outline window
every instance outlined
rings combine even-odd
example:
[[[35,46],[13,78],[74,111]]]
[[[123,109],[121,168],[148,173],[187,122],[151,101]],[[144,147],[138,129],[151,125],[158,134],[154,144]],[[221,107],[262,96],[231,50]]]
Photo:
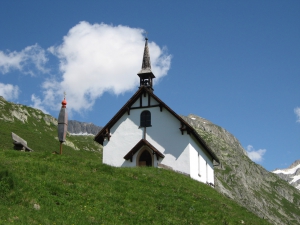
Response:
[[[140,127],[150,127],[151,125],[151,115],[150,111],[146,110],[147,111],[143,111],[140,116]]]

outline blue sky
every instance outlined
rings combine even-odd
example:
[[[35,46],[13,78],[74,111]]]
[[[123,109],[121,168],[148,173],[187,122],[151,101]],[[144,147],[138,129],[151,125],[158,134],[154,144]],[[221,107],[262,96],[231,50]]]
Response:
[[[141,67],[145,32],[147,30],[153,71],[157,78],[154,81],[154,93],[176,112],[182,115],[195,114],[223,127],[237,137],[245,149],[249,151],[254,160],[268,170],[287,167],[300,157],[300,120],[300,77],[300,1],[260,1],[31,1],[2,1],[0,9],[0,94],[10,101],[40,108],[57,118],[63,97],[63,92],[67,91],[69,118],[104,126],[119,109],[137,90],[139,80],[137,74]]]

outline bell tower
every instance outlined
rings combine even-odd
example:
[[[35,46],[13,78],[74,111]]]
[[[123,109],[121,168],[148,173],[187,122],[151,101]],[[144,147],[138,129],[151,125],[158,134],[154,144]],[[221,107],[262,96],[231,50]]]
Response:
[[[148,38],[145,38],[145,45],[144,52],[143,56],[142,67],[139,73],[137,74],[140,78],[140,87],[145,86],[150,89],[153,90],[153,83],[152,79],[155,78],[155,77],[151,70],[151,66],[149,50],[148,45]]]

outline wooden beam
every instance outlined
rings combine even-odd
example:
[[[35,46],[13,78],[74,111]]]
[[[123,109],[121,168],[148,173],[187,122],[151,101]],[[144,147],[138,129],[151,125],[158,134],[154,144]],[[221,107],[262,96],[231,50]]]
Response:
[[[60,155],[62,155],[62,142],[60,142]]]
[[[181,127],[178,129],[180,129],[183,136],[184,132],[184,131],[188,130],[187,129],[185,125],[183,125],[185,124],[181,122]]]
[[[109,141],[111,136],[110,133],[110,129],[108,128],[106,128],[105,133],[103,135],[104,139],[106,137],[108,140]]]
[[[129,116],[130,114],[130,107],[127,107],[127,112]]]
[[[130,108],[131,110],[136,109],[147,108],[160,107],[160,104],[156,104],[154,105],[146,106],[132,107]]]
[[[151,100],[149,93],[148,95],[148,106],[150,106],[150,98]]]

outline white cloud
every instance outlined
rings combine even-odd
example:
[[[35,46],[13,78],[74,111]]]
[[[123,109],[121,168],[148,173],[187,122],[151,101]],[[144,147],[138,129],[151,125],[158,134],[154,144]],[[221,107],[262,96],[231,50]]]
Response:
[[[19,88],[16,84],[16,86],[10,84],[6,84],[0,83],[0,96],[4,97],[7,100],[12,100],[17,99],[20,92]]]
[[[300,108],[298,107],[294,109],[294,113],[296,114],[297,118],[297,122],[299,122],[300,124]]]
[[[23,49],[22,51],[18,52],[14,51],[12,52],[6,52],[0,51],[0,72],[3,74],[11,72],[13,70],[18,70],[26,74],[34,75],[37,72],[32,70],[32,65],[34,65],[35,69],[39,72],[45,73],[49,71],[48,70],[44,68],[45,64],[48,60],[45,54],[45,50],[40,47],[39,45],[35,44],[36,45],[29,46]]]
[[[42,100],[38,97],[33,94],[32,93],[31,100],[33,103],[33,105],[30,105],[31,107],[39,109],[45,113],[45,114],[49,114],[45,108],[44,108]]]
[[[263,160],[263,156],[266,152],[266,149],[263,149],[255,150],[252,145],[248,145],[247,148],[247,152],[248,156],[252,161],[257,162],[262,162]]]
[[[130,90],[137,89],[139,85],[139,80],[137,74],[141,68],[143,52],[145,43],[143,34],[144,30],[120,25],[115,26],[104,24],[90,24],[87,22],[81,22],[70,29],[68,33],[63,39],[63,43],[58,46],[53,46],[48,49],[51,53],[58,57],[60,61],[60,70],[63,77],[56,77],[55,80],[48,80],[43,83],[44,94],[43,99],[39,104],[57,108],[57,101],[61,100],[63,91],[67,92],[68,109],[80,112],[84,110],[90,110],[94,104],[95,100],[105,92],[109,92],[118,95]],[[165,76],[170,68],[171,56],[167,54],[165,48],[161,48],[153,42],[149,42],[149,46],[152,68],[156,78],[153,82],[157,82],[161,77]]]

